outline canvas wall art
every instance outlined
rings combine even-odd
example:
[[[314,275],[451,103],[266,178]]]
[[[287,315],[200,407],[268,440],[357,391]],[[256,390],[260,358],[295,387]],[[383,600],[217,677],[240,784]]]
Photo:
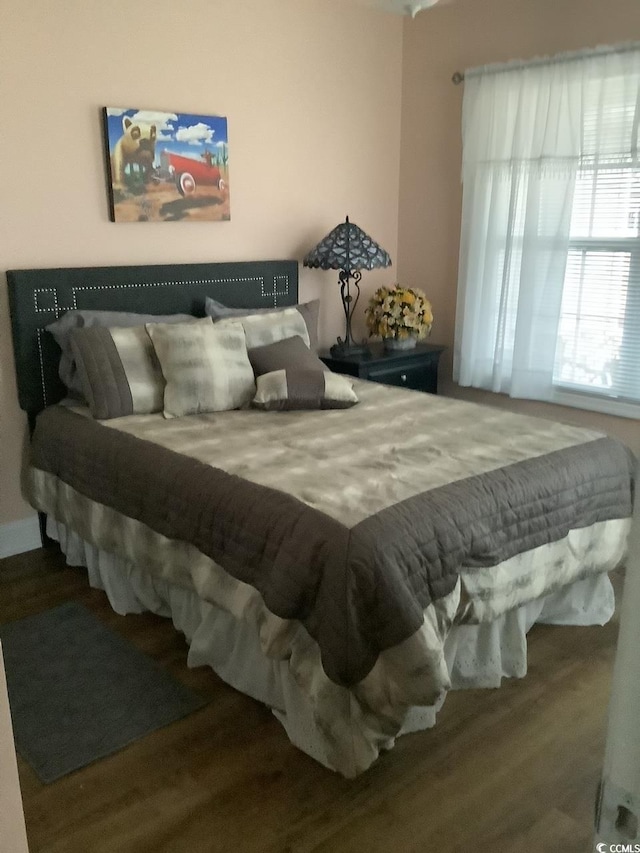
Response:
[[[226,117],[164,112],[141,109],[106,107],[103,111],[108,178],[108,189],[111,219],[116,222],[189,221],[225,221],[230,219],[229,176],[229,153]]]

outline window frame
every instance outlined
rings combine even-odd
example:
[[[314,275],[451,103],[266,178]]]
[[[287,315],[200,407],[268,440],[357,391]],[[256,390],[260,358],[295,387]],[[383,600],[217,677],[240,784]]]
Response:
[[[640,293],[634,294],[635,287],[640,290],[640,209],[637,216],[637,232],[636,236],[616,237],[582,236],[569,238],[567,257],[573,252],[585,253],[602,251],[614,254],[619,253],[629,256],[629,264],[627,302],[625,310],[625,330],[629,321],[640,335]],[[602,391],[591,391],[585,386],[564,381],[557,381],[553,378],[551,402],[625,417],[640,418],[640,400]],[[612,163],[587,165],[580,170],[584,172],[595,171],[594,191],[597,184],[597,175],[614,170],[628,169],[640,173],[639,164],[629,163]],[[629,315],[630,311],[639,313],[634,322]]]

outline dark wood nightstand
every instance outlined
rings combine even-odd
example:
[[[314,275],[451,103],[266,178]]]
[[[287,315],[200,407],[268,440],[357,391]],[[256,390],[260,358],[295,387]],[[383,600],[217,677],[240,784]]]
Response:
[[[333,371],[372,381],[437,394],[437,376],[439,357],[446,347],[421,343],[417,344],[415,349],[389,352],[384,350],[382,343],[371,343],[367,352],[363,354],[344,356],[333,356],[326,351],[319,354],[322,361]]]

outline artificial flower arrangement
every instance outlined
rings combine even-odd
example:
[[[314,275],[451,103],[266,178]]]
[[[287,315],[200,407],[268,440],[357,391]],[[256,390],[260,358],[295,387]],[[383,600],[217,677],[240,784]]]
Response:
[[[370,300],[369,305],[365,312],[367,326],[371,335],[378,335],[385,339],[394,338],[402,340],[411,338],[422,339],[429,334],[433,321],[432,307],[423,291],[417,288],[406,288],[397,283],[391,286],[379,288]]]

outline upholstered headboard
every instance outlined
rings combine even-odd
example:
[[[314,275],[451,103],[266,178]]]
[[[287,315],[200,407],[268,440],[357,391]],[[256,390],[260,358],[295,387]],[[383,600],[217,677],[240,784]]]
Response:
[[[66,311],[72,309],[95,309],[137,312],[151,314],[189,313],[203,316],[205,296],[210,296],[230,307],[277,307],[297,304],[298,298],[298,265],[296,261],[260,261],[253,262],[13,270],[7,273],[19,400],[20,406],[32,418],[45,407],[61,400],[66,391],[58,376],[59,348],[45,327]]]

